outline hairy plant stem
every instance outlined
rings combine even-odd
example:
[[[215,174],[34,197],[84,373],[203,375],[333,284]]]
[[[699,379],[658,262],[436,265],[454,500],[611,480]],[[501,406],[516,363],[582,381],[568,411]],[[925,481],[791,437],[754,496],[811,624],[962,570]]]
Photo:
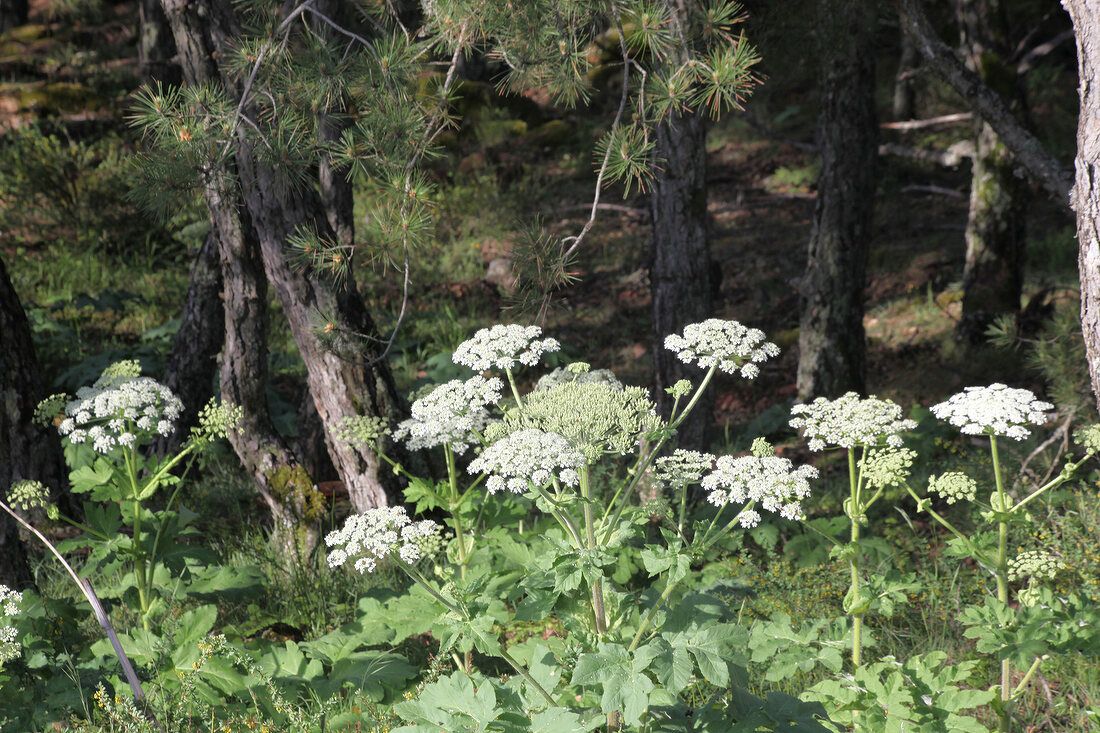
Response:
[[[1000,468],[996,436],[990,434],[990,447],[996,486],[997,504],[994,508],[998,514],[998,546],[995,572],[997,587],[998,600],[1007,605],[1009,600],[1007,558],[1008,523],[1003,515],[1009,509]],[[1002,733],[1009,733],[1011,720],[1011,661],[1006,657],[1000,664],[1001,674],[1000,697],[1002,704],[1000,709],[998,730]]]
[[[448,475],[449,491],[449,501],[448,508],[454,523],[455,533],[455,539],[458,545],[458,555],[460,578],[465,581],[467,573],[468,557],[466,543],[462,528],[462,522],[459,515],[460,499],[457,484],[457,471],[454,452],[449,444],[444,444],[444,450]],[[460,665],[468,675],[472,672],[472,651],[465,653]]]
[[[142,547],[141,526],[141,517],[142,509],[133,450],[128,448],[123,451],[127,477],[130,482],[134,516],[133,524],[132,551],[134,553],[135,571],[141,616],[142,629],[149,631],[150,627],[148,615],[150,604],[147,593],[146,582],[147,559]]]
[[[522,408],[522,399],[520,395],[511,369],[509,368],[504,370],[505,371],[510,388],[518,407]]]
[[[422,586],[426,590],[448,611],[460,617],[469,620],[463,609],[447,600],[440,592],[436,590],[416,568],[406,563],[395,555],[392,557],[397,565],[415,582]],[[511,666],[530,686],[544,698],[551,707],[556,707],[558,704],[548,692],[534,679],[528,670],[509,654],[502,644],[498,640],[495,652]]]
[[[580,493],[583,504],[583,513],[585,529],[585,541],[587,549],[592,550],[596,549],[595,531],[591,497],[590,470],[587,465],[581,468],[579,482]],[[591,591],[596,632],[601,639],[607,631],[607,620],[601,580],[597,580],[592,583]]]
[[[860,501],[860,485],[862,478],[862,469],[858,474],[856,470],[855,448],[848,448],[850,495],[849,517],[850,521],[850,553],[848,559],[850,572],[852,620],[852,658],[853,672],[861,666],[861,641],[863,614],[859,609],[861,601],[859,550],[861,506]],[[853,725],[856,717],[853,712]]]

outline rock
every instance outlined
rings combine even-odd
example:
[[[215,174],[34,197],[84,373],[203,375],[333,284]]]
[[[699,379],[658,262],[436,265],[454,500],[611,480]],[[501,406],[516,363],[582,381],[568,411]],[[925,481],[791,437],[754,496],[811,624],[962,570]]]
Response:
[[[513,272],[513,263],[511,259],[502,257],[491,260],[488,265],[484,280],[498,287],[503,291],[507,293],[513,293],[518,284],[518,279]]]

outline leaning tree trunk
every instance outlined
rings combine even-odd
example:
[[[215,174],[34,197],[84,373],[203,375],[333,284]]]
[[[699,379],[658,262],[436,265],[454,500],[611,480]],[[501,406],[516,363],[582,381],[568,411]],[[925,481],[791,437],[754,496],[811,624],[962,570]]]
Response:
[[[239,195],[237,183],[231,172],[218,168],[203,173],[202,188],[213,226],[221,268],[224,345],[220,377],[222,399],[243,409],[241,431],[229,433],[230,442],[272,514],[275,545],[281,549],[301,549],[312,542],[314,521],[321,505],[311,479],[276,430],[270,416],[266,397],[268,366],[267,331],[267,285],[259,245]],[[216,36],[226,29],[207,14],[192,13],[185,0],[166,0],[165,9],[174,33],[186,82],[192,85],[217,82],[219,73],[213,56]]]
[[[159,438],[153,445],[153,451],[162,456],[178,449],[198,421],[198,414],[211,396],[214,379],[218,372],[217,359],[225,340],[225,315],[222,300],[223,286],[218,234],[211,229],[191,266],[188,291],[180,322],[165,371],[164,384],[172,390],[183,403],[184,411],[172,435]]]
[[[234,143],[235,162],[240,184],[240,194],[260,243],[267,278],[282,306],[307,370],[309,387],[326,432],[329,453],[357,511],[388,504],[397,487],[391,472],[382,469],[381,461],[371,448],[350,446],[333,438],[342,420],[364,414],[389,418],[396,417],[400,402],[390,372],[375,350],[377,332],[350,275],[340,289],[321,274],[296,270],[287,259],[287,238],[307,228],[323,239],[334,239],[319,197],[312,188],[295,188],[254,149],[250,134],[257,121],[250,118],[251,125],[239,125]],[[231,94],[240,94],[239,77],[217,68],[216,58],[230,58],[240,27],[228,0],[164,0],[185,71],[192,66],[204,75],[195,79],[219,82]],[[333,348],[318,337],[321,331],[356,335]],[[247,102],[240,111],[249,118],[252,114]]]
[[[960,339],[972,343],[980,342],[989,326],[998,315],[1018,313],[1022,289],[1028,188],[1024,179],[1016,175],[1017,160],[988,123],[980,120],[975,141],[968,222],[966,230],[966,258],[963,277],[962,313],[955,333]],[[1013,107],[1020,119],[1025,109],[1023,96],[1016,81],[1016,69],[1006,60],[1007,48],[1002,10],[998,0],[957,0],[963,50],[969,68],[980,75],[983,81]]]
[[[801,289],[801,310],[797,383],[800,399],[818,396],[834,397],[847,391],[866,391],[866,354],[863,299],[874,200],[877,127],[874,102],[875,69],[872,42],[875,19],[872,5],[862,0],[818,0],[819,55],[822,72],[818,137],[821,165],[807,267]]]
[[[1093,391],[1100,410],[1100,0],[1063,0],[1063,5],[1072,18],[1077,44],[1079,76],[1080,110],[1077,140],[1076,175],[1072,203],[1077,219],[1081,292],[1081,320]]]
[[[3,263],[0,259],[0,496],[6,496],[10,484],[23,479],[38,480],[55,491],[62,488],[63,466],[58,435],[54,430],[34,424],[32,417],[40,396],[38,388],[40,376],[28,321]],[[15,522],[4,512],[0,511],[0,583],[16,589],[33,586],[33,580]]]

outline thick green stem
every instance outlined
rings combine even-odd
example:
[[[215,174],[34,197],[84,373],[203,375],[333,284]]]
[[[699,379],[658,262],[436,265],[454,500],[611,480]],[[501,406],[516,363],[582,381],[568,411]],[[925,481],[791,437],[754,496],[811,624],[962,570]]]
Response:
[[[522,399],[520,395],[511,369],[506,369],[505,371],[510,388],[518,407],[522,407]]]
[[[664,590],[659,598],[654,604],[640,625],[627,650],[628,653],[633,652],[637,647],[645,633],[649,628],[653,619],[660,608],[671,594],[674,588],[678,585],[678,582],[668,582]]]
[[[1007,557],[1008,522],[1003,518],[998,521],[998,547],[995,573],[996,577],[998,600],[1007,605],[1009,601]],[[999,731],[1006,733],[1010,730],[1011,711],[1010,706],[1012,696],[1011,683],[1011,661],[1006,658],[1001,661],[1001,685],[1000,696],[1002,704],[999,716]],[[1008,510],[1008,500],[1004,489],[999,460],[996,436],[990,435],[991,454],[996,484],[997,504],[994,508],[999,514]]]
[[[581,468],[579,482],[580,493],[583,504],[583,515],[585,527],[585,540],[588,550],[594,550],[596,546],[594,520],[592,508],[590,478],[590,470],[587,465]],[[602,589],[602,580],[596,580],[592,585],[591,589],[596,631],[598,636],[602,637],[607,632],[607,620]]]
[[[150,603],[147,590],[147,559],[142,544],[141,502],[139,498],[141,490],[138,484],[136,472],[136,464],[133,449],[127,447],[124,451],[124,461],[128,478],[130,483],[134,517],[133,524],[132,549],[134,556],[134,570],[138,592],[142,626],[147,632],[150,628],[148,614]]]
[[[852,617],[852,658],[853,670],[860,668],[861,658],[862,611],[857,610],[861,607],[859,560],[860,519],[862,512],[859,487],[861,474],[857,474],[854,448],[848,448],[850,494],[850,539],[851,549],[849,559]]]
[[[448,509],[454,523],[456,541],[458,545],[458,556],[460,571],[460,577],[465,578],[467,569],[468,555],[461,519],[458,512],[460,505],[460,498],[457,485],[456,465],[454,453],[449,444],[444,446],[450,493]]]
[[[581,549],[585,547],[585,543],[580,533],[569,515],[559,507],[558,502],[546,492],[544,488],[536,486],[536,490],[551,507],[551,513],[559,523],[569,534],[577,548]]]

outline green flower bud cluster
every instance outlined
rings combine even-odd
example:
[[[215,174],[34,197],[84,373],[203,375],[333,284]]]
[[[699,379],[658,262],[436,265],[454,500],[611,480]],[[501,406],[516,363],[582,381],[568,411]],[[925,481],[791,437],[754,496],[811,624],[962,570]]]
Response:
[[[594,463],[605,453],[627,454],[635,450],[638,442],[644,435],[658,428],[661,422],[646,390],[636,387],[615,388],[607,383],[570,383],[530,393],[525,399],[522,408],[508,412],[502,422],[486,429],[486,439],[493,442],[519,430],[534,429],[563,436],[575,448],[583,453],[587,463]]]
[[[949,505],[961,500],[971,501],[976,497],[977,485],[976,481],[965,474],[960,472],[950,472],[937,476],[933,475],[929,479],[928,488],[930,492],[935,493],[945,499]]]
[[[241,432],[240,424],[244,416],[242,406],[219,402],[212,398],[200,412],[198,418],[199,425],[194,431],[197,437],[199,435],[208,440],[220,438],[227,438],[230,432]]]
[[[334,432],[336,439],[351,445],[359,447],[373,447],[376,441],[380,438],[391,433],[386,420],[380,417],[370,416],[356,416],[343,419]]]
[[[904,448],[887,448],[871,449],[863,459],[861,466],[867,485],[876,488],[886,488],[903,484],[908,478],[917,455],[915,451]]]
[[[99,387],[109,386],[115,382],[141,376],[142,368],[140,364],[137,360],[123,360],[110,364],[101,374],[94,386]]]
[[[1074,439],[1075,443],[1090,452],[1100,452],[1100,424],[1095,424],[1079,429],[1074,432]]]
[[[33,480],[21,480],[11,485],[8,491],[8,500],[11,505],[23,511],[39,508],[45,508],[49,519],[57,519],[59,515],[57,506],[49,502],[49,491],[41,482]]]
[[[1019,553],[1016,558],[1009,562],[1009,579],[1013,581],[1025,578],[1030,578],[1038,580],[1052,580],[1058,572],[1066,568],[1066,564],[1062,559],[1039,550],[1027,550]]]
[[[65,415],[65,407],[70,400],[70,395],[63,393],[58,393],[49,396],[43,400],[36,406],[33,417],[33,422],[39,425],[51,427]]]

